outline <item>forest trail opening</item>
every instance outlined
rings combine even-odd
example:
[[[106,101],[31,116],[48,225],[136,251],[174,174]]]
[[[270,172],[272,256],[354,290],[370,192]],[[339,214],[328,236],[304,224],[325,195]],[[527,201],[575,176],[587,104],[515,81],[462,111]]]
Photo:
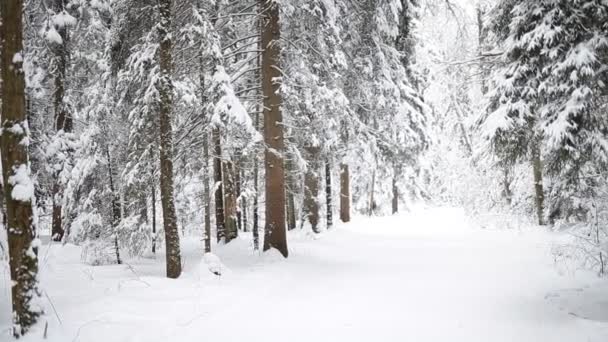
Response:
[[[587,274],[558,274],[551,255],[551,246],[558,236],[539,228],[501,229],[482,229],[467,221],[461,211],[454,209],[429,209],[402,216],[381,218],[356,218],[354,222],[318,236],[297,232],[290,236],[290,258],[286,260],[274,254],[260,256],[251,250],[246,236],[217,249],[222,276],[212,275],[201,262],[199,239],[183,239],[184,273],[179,280],[164,279],[164,257],[134,260],[125,265],[91,267],[80,263],[80,248],[73,246],[53,245],[50,251],[42,250],[41,283],[56,309],[47,308],[50,341],[181,341],[285,341],[320,341],[608,341],[608,317],[601,317],[608,304],[602,301],[602,282]],[[6,335],[9,322],[7,288],[2,288],[0,301],[2,333]],[[39,341],[42,328],[23,340]]]

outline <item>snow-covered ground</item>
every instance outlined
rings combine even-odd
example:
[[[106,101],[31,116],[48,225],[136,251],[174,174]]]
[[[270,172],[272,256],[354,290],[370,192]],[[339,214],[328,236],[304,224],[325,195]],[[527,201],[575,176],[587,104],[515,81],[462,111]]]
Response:
[[[206,258],[223,273],[220,277],[213,275],[201,261],[200,240],[182,239],[185,273],[178,281],[164,278],[164,258],[132,260],[128,265],[91,267],[80,263],[80,249],[74,246],[45,246],[41,252],[42,285],[53,306],[47,303],[48,341],[116,342],[193,341],[400,341],[519,341],[608,341],[608,283],[584,272],[558,274],[550,251],[551,245],[559,236],[540,229],[481,229],[468,222],[459,210],[451,209],[427,209],[403,216],[371,219],[361,218],[314,238],[298,232],[290,236],[290,259],[283,260],[275,254],[261,255],[252,251],[248,239],[244,237],[215,251],[221,261]],[[8,340],[9,313],[8,270],[4,269],[0,295],[0,341]],[[41,341],[43,326],[23,340]]]

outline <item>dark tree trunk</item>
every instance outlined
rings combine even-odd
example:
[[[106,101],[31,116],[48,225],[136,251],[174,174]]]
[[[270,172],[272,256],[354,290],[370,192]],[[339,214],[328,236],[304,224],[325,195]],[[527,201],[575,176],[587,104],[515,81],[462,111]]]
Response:
[[[263,50],[262,57],[262,87],[264,102],[264,140],[266,145],[265,156],[265,195],[266,203],[264,251],[274,248],[278,250],[284,257],[288,256],[285,221],[285,186],[284,163],[284,137],[282,125],[283,121],[281,109],[282,99],[280,92],[280,79],[282,75],[280,71],[280,64],[281,50],[279,42],[280,38],[279,9],[277,3],[272,1],[260,0],[262,7],[262,25],[261,42]]]
[[[397,185],[397,179],[395,175],[392,180],[392,214],[397,214],[399,210],[398,208],[399,198],[399,193]]]
[[[225,161],[223,164],[223,174],[224,196],[225,242],[228,243],[238,237],[237,214],[237,204],[235,192],[234,172],[233,163],[229,161]]]
[[[350,181],[349,166],[343,162],[340,166],[341,170],[340,171],[340,217],[341,221],[346,223],[350,221]]]
[[[21,142],[28,138],[27,119],[25,104],[25,82],[21,54],[23,50],[23,28],[22,24],[23,0],[2,0],[0,4],[0,37],[2,45],[0,66],[2,90],[1,94],[2,106],[1,118],[3,133],[0,137],[0,152],[2,160],[2,167],[6,212],[7,230],[11,284],[13,335],[19,337],[26,333],[38,320],[40,313],[36,307],[39,295],[37,279],[38,270],[37,245],[33,243],[36,235],[36,224],[34,220],[34,199],[33,186],[29,179],[28,154],[27,146]],[[26,188],[26,193],[12,194],[16,184]],[[18,179],[17,184],[14,179]]]
[[[172,44],[170,32],[172,19],[172,0],[159,0],[160,22],[158,26],[158,31],[160,43],[159,55],[160,63],[159,62],[161,76],[159,84],[160,105],[159,103],[160,129],[160,188],[166,246],[166,264],[167,278],[178,278],[182,272],[181,265],[180,242],[174,199],[173,166],[172,158],[173,148],[171,119],[172,101],[172,83],[171,79],[172,67]]]
[[[255,195],[253,199],[253,203],[252,214],[253,216],[252,231],[254,250],[259,250],[259,172],[257,156],[254,156],[253,184],[254,188]],[[259,127],[259,114],[256,114],[256,128]]]
[[[287,224],[288,230],[292,230],[296,228],[296,212],[294,195],[295,189],[294,169],[290,157],[286,163],[287,173],[286,177],[287,181],[286,197],[287,199],[286,207],[287,219]]]
[[[240,203],[240,210],[242,218],[242,228],[243,232],[248,232],[248,197],[241,194]],[[246,176],[244,168],[241,168],[241,180],[244,180]]]
[[[240,152],[235,153],[236,157],[236,162],[232,164],[234,168],[233,170],[234,184],[234,194],[236,201],[236,217],[238,230],[243,230],[242,202],[241,193],[241,166],[240,168],[241,159]]]
[[[112,198],[111,202],[112,210],[112,224],[114,244],[116,260],[117,264],[122,264],[119,247],[118,239],[119,231],[118,231],[121,219],[121,207],[120,196],[115,186],[114,181],[115,175],[114,177],[113,170],[112,165],[113,165],[110,153],[108,148],[106,146],[106,154],[108,165],[108,172],[110,187],[111,194]]]
[[[211,205],[211,197],[209,183],[209,140],[206,131],[203,135],[204,144],[203,142],[203,182],[204,210],[204,252],[207,253],[211,252],[211,215],[210,211]]]
[[[319,205],[318,200],[319,182],[319,178],[318,174],[319,170],[318,160],[320,151],[318,147],[310,147],[305,149],[308,157],[308,166],[305,175],[304,188],[304,203],[303,208],[306,214],[307,219],[311,225],[313,232],[318,233],[320,232],[318,227],[319,219]]]
[[[64,102],[65,92],[65,85],[68,56],[67,46],[69,38],[68,34],[67,27],[65,25],[55,27],[62,40],[61,44],[54,43],[52,48],[54,56],[54,64],[55,68],[54,75],[54,83],[53,100],[55,128],[58,135],[72,132],[73,123],[72,116]],[[52,228],[52,239],[55,241],[61,241],[65,233],[63,225],[62,214],[63,189],[59,179],[59,175],[60,171],[56,171],[54,175],[53,195],[52,197],[53,205],[51,230]],[[60,13],[65,10],[64,4],[64,0],[54,0],[52,8],[55,13]]]
[[[326,221],[328,229],[332,227],[333,223],[333,215],[332,192],[331,168],[329,161],[326,161],[325,166],[325,180],[326,188],[325,186],[326,198]]]
[[[537,215],[538,223],[540,225],[544,225],[544,201],[543,178],[543,172],[542,167],[541,154],[538,140],[537,141],[532,142],[532,162],[534,182],[535,196],[535,203]]]
[[[289,189],[287,191],[287,218],[288,230],[292,230],[296,228],[296,212],[294,195],[293,190]]]
[[[376,179],[375,181],[376,175],[376,169],[373,170],[372,175],[370,190],[370,197],[369,201],[368,214],[369,216],[373,216],[376,208],[376,204],[374,196],[375,190],[375,185]]]
[[[224,202],[223,187],[222,162],[221,157],[222,153],[221,142],[221,137],[219,128],[213,128],[212,132],[212,136],[214,151],[213,161],[214,173],[215,216],[216,220],[216,229],[217,241],[218,243],[224,241],[226,233],[225,230]]]
[[[152,182],[152,235],[152,253],[156,253],[157,229],[156,228],[156,186],[155,182]]]
[[[505,199],[508,206],[511,206],[512,202],[512,198],[513,196],[511,188],[511,180],[510,171],[507,165],[503,165],[503,195]]]

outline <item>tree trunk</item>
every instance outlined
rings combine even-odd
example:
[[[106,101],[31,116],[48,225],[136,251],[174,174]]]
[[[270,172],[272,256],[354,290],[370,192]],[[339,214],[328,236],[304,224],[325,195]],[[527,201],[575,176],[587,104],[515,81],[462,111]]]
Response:
[[[157,231],[156,226],[156,190],[155,185],[156,185],[153,181],[152,184],[152,253],[156,253],[156,252]]]
[[[225,230],[225,242],[228,243],[238,237],[237,214],[237,205],[235,191],[234,172],[233,163],[229,161],[225,161],[223,164],[223,174],[224,196],[224,208]]]
[[[318,192],[319,188],[319,182],[318,169],[319,147],[310,147],[306,149],[308,157],[308,166],[305,174],[304,189],[304,203],[303,208],[306,214],[306,217],[311,225],[313,232],[318,233],[320,232],[318,225],[320,215],[319,214]]]
[[[333,223],[333,214],[332,199],[332,195],[331,166],[329,162],[330,161],[326,161],[325,166],[325,175],[326,185],[325,189],[326,195],[326,223],[328,229],[332,227]]]
[[[287,175],[286,174],[287,186],[286,192],[287,200],[286,206],[287,214],[287,224],[288,230],[292,230],[296,228],[296,212],[294,194],[296,185],[294,178],[294,170],[291,157],[287,161],[286,169]]]
[[[397,185],[397,176],[395,175],[392,180],[392,214],[396,214],[398,213],[399,193]]]
[[[242,228],[243,232],[248,232],[248,197],[241,194],[240,197],[240,210],[242,218]],[[240,168],[241,170],[241,175],[240,177],[242,181],[244,180],[246,176],[244,168]]]
[[[207,131],[203,135],[204,144],[203,142],[203,182],[204,210],[204,252],[207,253],[211,252],[211,215],[210,211],[211,205],[211,197],[209,183],[209,141]]]
[[[119,247],[118,238],[118,229],[120,224],[121,218],[121,207],[120,196],[115,186],[114,181],[114,177],[112,165],[113,165],[111,157],[109,151],[109,149],[106,145],[106,154],[108,165],[108,173],[110,186],[110,190],[112,198],[111,202],[112,212],[112,224],[115,253],[117,264],[122,264]]]
[[[65,82],[68,59],[67,44],[69,39],[68,34],[67,27],[64,25],[55,27],[62,40],[60,44],[54,43],[52,48],[54,55],[54,64],[55,68],[54,75],[54,83],[53,100],[55,128],[58,137],[65,133],[71,133],[73,125],[72,121],[72,116],[64,102],[65,92]],[[61,241],[65,232],[63,226],[62,213],[63,191],[62,186],[59,179],[61,170],[54,173],[54,179],[52,200],[53,204],[51,230],[52,228],[52,239],[55,241]],[[64,0],[54,0],[52,7],[54,13],[60,13],[64,11]]]
[[[398,180],[400,176],[401,178],[402,171],[401,164],[397,163],[396,162],[393,166],[393,172],[394,172],[392,180],[392,213],[393,215],[398,213],[399,209],[399,195]]]
[[[19,337],[26,333],[37,321],[41,313],[37,305],[39,295],[37,279],[38,269],[38,246],[35,242],[36,231],[34,191],[28,164],[28,147],[23,142],[28,140],[27,119],[25,104],[25,84],[22,53],[23,49],[23,34],[22,19],[23,5],[22,0],[2,0],[0,4],[0,38],[2,42],[0,73],[2,77],[2,111],[1,118],[3,133],[0,137],[0,152],[2,160],[2,167],[4,190],[4,199],[6,210],[7,230],[11,284],[13,335]]]
[[[239,150],[235,154],[235,158],[236,162],[232,164],[234,168],[232,173],[234,180],[234,192],[236,207],[236,213],[237,227],[239,231],[243,229],[242,202],[241,193],[241,164],[240,166],[241,160],[241,154]]]
[[[280,69],[280,62],[281,50],[279,42],[280,38],[279,11],[278,4],[273,1],[260,0],[262,8],[262,25],[261,42],[263,50],[262,57],[262,86],[264,102],[264,140],[266,145],[265,156],[265,195],[266,203],[264,251],[274,248],[278,250],[284,257],[288,257],[285,223],[285,186],[284,163],[284,137],[282,125],[283,121],[281,109],[282,99],[280,92],[280,80],[282,76]]]
[[[214,173],[215,214],[216,220],[216,227],[217,243],[224,241],[226,233],[225,230],[224,201],[223,189],[222,164],[221,157],[222,153],[221,142],[221,137],[219,129],[220,128],[214,127],[212,131],[212,136],[214,151],[213,161]]]
[[[370,195],[368,213],[369,216],[373,216],[376,206],[374,195],[375,189],[375,188],[376,168],[372,173],[372,177],[370,189]]]
[[[293,190],[289,189],[287,191],[287,218],[288,230],[292,230],[296,228],[296,212],[294,195]]]
[[[340,166],[341,170],[340,175],[340,217],[341,221],[345,223],[350,221],[350,183],[349,166],[343,162]]]
[[[508,206],[510,207],[512,203],[512,191],[510,187],[511,183],[511,179],[509,169],[507,165],[503,165],[503,196],[504,196]]]
[[[539,143],[535,140],[532,144],[532,162],[534,182],[535,194],[535,202],[537,214],[538,224],[540,225],[544,225],[544,201],[543,178],[543,174]]]
[[[172,0],[159,0],[160,22],[158,26],[160,45],[159,55],[160,63],[159,62],[161,76],[159,84],[160,105],[159,103],[160,129],[160,188],[166,246],[166,264],[167,278],[178,278],[182,272],[181,265],[180,242],[174,199],[173,168],[172,156],[173,148],[171,119],[172,101],[172,83],[171,79],[172,67],[172,44],[170,32],[172,17]]]

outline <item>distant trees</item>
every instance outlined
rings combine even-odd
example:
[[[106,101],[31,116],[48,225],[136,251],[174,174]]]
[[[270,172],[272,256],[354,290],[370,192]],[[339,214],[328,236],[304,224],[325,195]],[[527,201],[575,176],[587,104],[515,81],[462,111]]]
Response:
[[[14,157],[12,165],[27,165],[27,152],[32,156],[33,177],[43,224],[51,229],[54,240],[82,245],[84,262],[92,264],[121,263],[128,258],[161,251],[167,254],[167,277],[176,278],[181,274],[180,235],[200,234],[202,251],[210,253],[215,242],[227,243],[252,233],[253,248],[276,249],[287,258],[287,231],[303,227],[316,233],[334,225],[334,208],[339,206],[340,220],[347,223],[355,212],[367,212],[372,193],[374,213],[388,212],[408,195],[412,173],[419,169],[419,157],[426,148],[426,109],[418,91],[413,59],[415,2],[403,0],[380,1],[308,0],[304,2],[168,0],[82,1],[48,0],[45,6],[9,1],[2,4],[10,12],[22,7],[28,19],[23,46],[2,45],[3,57],[20,51],[27,73],[11,74],[12,60],[4,59],[3,76],[8,87],[2,87],[3,109],[15,105],[12,85],[20,77],[27,77],[23,108],[2,114],[19,116],[2,123],[5,127],[26,117],[32,130],[30,149],[5,147],[22,154],[18,156],[3,151],[3,159]],[[391,198],[385,197],[387,187],[397,189]],[[33,224],[21,226],[33,235]]]

